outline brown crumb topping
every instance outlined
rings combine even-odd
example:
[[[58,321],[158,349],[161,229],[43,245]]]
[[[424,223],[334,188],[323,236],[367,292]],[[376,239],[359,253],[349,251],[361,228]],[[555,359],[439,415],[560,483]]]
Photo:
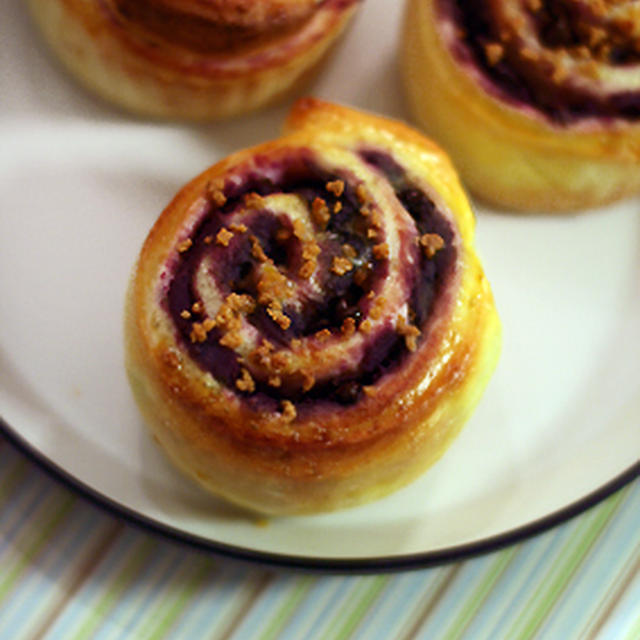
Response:
[[[223,191],[224,186],[222,180],[218,180],[210,181],[207,187],[207,195],[210,201],[217,207],[222,207],[228,201]]]
[[[242,337],[239,331],[229,331],[223,335],[219,341],[219,344],[234,350],[238,349],[242,345],[243,341]]]
[[[490,43],[485,46],[485,53],[488,63],[493,66],[499,62],[503,58],[504,54],[504,48],[501,44],[497,43]]]
[[[358,256],[356,249],[351,245],[347,243],[346,243],[342,245],[342,247],[343,255],[348,258],[350,259],[354,259]]]
[[[184,319],[188,319],[191,317],[191,313],[189,310],[185,309],[180,312],[180,316]]]
[[[373,320],[377,320],[381,317],[387,302],[385,296],[378,296],[373,302],[370,310],[369,315]]]
[[[359,327],[359,331],[366,335],[370,333],[372,329],[372,324],[370,320],[369,319],[365,319],[360,323]]]
[[[414,352],[417,348],[417,340],[421,333],[418,327],[407,322],[406,318],[403,316],[398,316],[396,328],[399,334],[404,337],[406,346],[409,351]]]
[[[380,229],[382,228],[382,217],[380,211],[376,209],[371,211],[370,218],[370,224],[373,228]]]
[[[281,303],[278,301],[271,301],[266,310],[268,315],[280,326],[280,328],[284,330],[288,329],[291,324],[291,319],[283,312]]]
[[[322,228],[325,228],[330,219],[330,212],[328,207],[326,201],[319,197],[316,197],[311,204],[311,214],[312,218],[317,225]]]
[[[336,201],[334,205],[333,211],[335,215],[336,214],[339,213],[342,209],[343,204],[339,201]]]
[[[192,247],[193,243],[191,239],[192,238],[188,238],[178,244],[177,249],[178,253],[183,253],[187,251]]]
[[[280,387],[282,383],[282,378],[278,375],[273,375],[268,377],[268,384],[273,387],[276,388]]]
[[[252,192],[244,195],[244,205],[249,209],[258,210],[264,208],[266,204],[264,198],[255,192]]]
[[[282,378],[279,376],[271,376],[267,379],[267,383],[270,387],[274,387],[277,388],[282,386]]]
[[[297,219],[293,223],[293,232],[294,236],[301,240],[305,240],[307,236],[306,228],[304,224],[301,220]]]
[[[419,240],[419,244],[420,244],[426,257],[431,258],[445,245],[444,240],[439,234],[433,233],[422,234]]]
[[[203,309],[203,305],[201,301],[197,301],[192,304],[191,311],[194,313],[202,313]]]
[[[329,329],[325,328],[315,333],[315,337],[318,341],[323,342],[327,341],[331,336],[331,333]]]
[[[229,227],[232,232],[239,233],[243,233],[247,232],[248,229],[246,225],[242,223],[232,223]]]
[[[257,237],[253,235],[250,237],[251,247],[251,252],[253,257],[259,261],[264,263],[268,261],[269,259],[265,253]]]
[[[300,277],[307,279],[311,277],[317,268],[317,257],[321,251],[319,245],[312,239],[304,242],[302,252],[303,263],[299,270]]]
[[[255,390],[255,383],[250,373],[246,368],[242,368],[240,377],[236,381],[236,386],[240,391],[244,391],[252,394]]]
[[[539,60],[540,56],[539,52],[536,51],[527,47],[523,47],[520,51],[520,56],[526,60],[535,61]]]
[[[249,357],[258,364],[266,368],[270,368],[271,356],[275,349],[274,345],[269,341],[263,338],[261,344],[252,351]]]
[[[212,235],[208,235],[204,237],[203,242],[208,245],[212,243],[213,241],[213,237]]]
[[[301,266],[298,271],[298,275],[304,279],[308,279],[312,276],[316,269],[317,265],[316,261],[312,260],[306,260]]]
[[[225,302],[232,310],[245,314],[251,314],[255,309],[255,301],[251,295],[247,294],[230,293],[225,300]]]
[[[331,270],[335,275],[341,276],[353,269],[353,265],[351,261],[347,258],[336,256],[334,256],[332,263]]]
[[[225,247],[227,247],[234,235],[233,233],[224,227],[222,227],[219,231],[216,236],[216,243]]]
[[[276,233],[276,241],[280,244],[287,242],[291,237],[291,232],[288,228],[283,226],[278,229]]]
[[[292,365],[291,354],[287,351],[276,351],[274,345],[265,339],[263,339],[260,345],[253,350],[249,355],[249,360],[262,369],[268,374],[267,380],[269,385],[273,387],[280,387],[282,383],[282,375],[291,373]]]
[[[344,337],[347,338],[351,336],[355,333],[356,328],[356,324],[355,319],[351,317],[344,318],[341,328],[341,332]]]
[[[287,422],[292,422],[296,419],[297,415],[296,409],[294,405],[291,401],[287,400],[283,400],[281,406],[282,418]]]
[[[373,255],[376,259],[381,260],[388,259],[390,254],[390,249],[388,243],[384,242],[373,246],[372,251]]]
[[[372,266],[368,263],[367,265],[363,265],[359,267],[356,271],[353,276],[354,283],[359,286],[363,286],[369,276],[369,274]]]
[[[208,333],[216,326],[216,321],[210,318],[206,318],[203,322],[194,322],[192,325],[192,329],[190,333],[190,338],[193,343],[206,341]],[[183,317],[187,317],[184,314]]]
[[[341,180],[337,179],[337,180],[327,182],[325,186],[327,190],[335,195],[336,197],[340,197],[344,191],[345,183]]]
[[[289,282],[286,276],[278,270],[278,269],[270,260],[264,264],[262,273],[260,279],[257,284],[258,298],[258,304],[266,305],[275,300],[282,300],[285,292],[287,290]]]
[[[363,183],[360,183],[356,188],[356,196],[360,204],[364,204],[368,203],[369,199],[369,195],[367,190]]]
[[[316,381],[314,375],[304,369],[301,373],[303,378],[302,387],[303,392],[308,392],[314,386]]]
[[[242,345],[243,340],[240,332],[242,325],[242,316],[251,313],[255,310],[255,301],[249,294],[242,294],[230,293],[218,310],[212,327],[217,326],[223,331],[223,335],[220,340],[220,345],[228,347],[232,349],[236,349]]]
[[[566,80],[568,73],[566,69],[562,65],[558,64],[558,65],[554,67],[551,77],[552,81],[557,84],[561,84]]]
[[[198,322],[194,322],[192,325],[192,329],[190,334],[190,338],[192,343],[200,342],[204,342],[207,338],[207,332],[204,328],[202,323]]]

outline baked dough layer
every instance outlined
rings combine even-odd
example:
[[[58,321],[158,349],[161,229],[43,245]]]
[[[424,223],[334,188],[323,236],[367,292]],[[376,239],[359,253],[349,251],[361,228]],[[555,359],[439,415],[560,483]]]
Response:
[[[567,47],[547,44],[538,31],[541,18],[536,16],[550,3],[507,2],[488,0],[478,3],[454,3],[449,0],[409,0],[405,15],[402,63],[406,94],[416,122],[451,154],[464,182],[476,197],[496,207],[526,211],[567,211],[602,205],[640,191],[640,120],[632,109],[614,111],[611,103],[629,103],[632,95],[640,105],[640,62],[632,58],[623,65],[603,58],[604,45],[591,51],[585,46]],[[485,34],[472,46],[455,9],[456,5],[487,6],[487,14],[494,19],[495,38]],[[607,14],[613,33],[616,17]],[[511,78],[510,86],[498,76],[501,69],[503,78]],[[552,103],[542,105],[530,96]],[[574,2],[560,2],[570,10]],[[604,106],[600,115],[597,108],[598,101]],[[616,3],[620,12],[625,3]]]
[[[412,129],[394,121],[314,99],[302,99],[292,107],[282,138],[236,153],[208,169],[182,189],[157,220],[142,249],[129,289],[125,321],[127,368],[136,400],[159,444],[182,470],[214,494],[255,511],[271,514],[310,513],[348,507],[384,496],[413,480],[440,457],[474,409],[497,362],[501,330],[490,288],[473,248],[474,217],[451,163],[440,149]]]
[[[108,101],[137,114],[148,117],[195,120],[217,120],[253,111],[299,91],[315,73],[357,8],[360,0],[251,0],[101,0],[29,0],[31,14],[49,46],[71,73],[86,87]]]

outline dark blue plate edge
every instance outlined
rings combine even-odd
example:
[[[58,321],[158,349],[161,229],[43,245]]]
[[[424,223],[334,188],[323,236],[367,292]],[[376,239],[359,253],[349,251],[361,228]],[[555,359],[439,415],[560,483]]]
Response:
[[[544,517],[504,533],[471,543],[424,553],[372,558],[314,558],[274,554],[228,545],[197,536],[169,526],[146,517],[98,492],[64,470],[28,443],[0,416],[0,433],[13,446],[57,481],[108,513],[157,536],[185,545],[191,549],[211,553],[228,559],[275,568],[331,573],[371,574],[423,569],[449,563],[463,561],[519,543],[544,532],[582,513],[596,505],[640,476],[640,460],[600,487],[582,498]]]

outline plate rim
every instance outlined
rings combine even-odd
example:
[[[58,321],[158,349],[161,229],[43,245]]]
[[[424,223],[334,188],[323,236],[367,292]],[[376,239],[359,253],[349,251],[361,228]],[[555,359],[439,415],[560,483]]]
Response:
[[[386,573],[429,568],[461,561],[491,553],[524,541],[564,523],[588,510],[640,477],[640,459],[617,475],[587,494],[546,515],[509,530],[468,543],[429,551],[392,556],[381,556],[362,558],[339,558],[281,554],[232,545],[206,538],[172,526],[143,514],[109,497],[70,473],[23,437],[0,415],[0,434],[15,448],[55,480],[103,511],[163,540],[183,545],[195,551],[205,552],[226,559],[273,568],[311,571],[321,573],[363,574],[374,573]]]

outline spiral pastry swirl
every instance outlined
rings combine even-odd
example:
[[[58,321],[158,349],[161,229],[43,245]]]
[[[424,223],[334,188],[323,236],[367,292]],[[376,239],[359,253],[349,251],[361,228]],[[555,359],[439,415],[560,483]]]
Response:
[[[284,513],[330,509],[368,500],[404,484],[436,459],[470,413],[496,360],[498,328],[491,295],[472,247],[473,218],[450,164],[438,149],[401,124],[309,99],[297,103],[288,121],[288,134],[273,142],[238,153],[212,167],[185,187],[160,217],[144,245],[130,291],[127,320],[129,371],[138,400],[161,443],[181,466],[215,493],[260,511]]]
[[[404,69],[408,95],[417,118],[428,131],[442,130],[441,142],[450,149],[472,191],[492,203],[520,209],[572,209],[603,204],[640,190],[640,9],[637,2],[620,0],[410,0],[405,29]],[[435,75],[429,96],[417,86],[419,65]],[[462,141],[462,128],[478,130]],[[445,76],[451,84],[444,86]]]
[[[109,101],[138,114],[155,117],[204,120],[220,119],[255,110],[299,89],[313,74],[349,21],[361,0],[29,0],[32,15],[51,48],[71,72],[87,87]]]
[[[467,50],[506,99],[526,103],[543,113],[554,122],[568,124],[592,117],[618,118],[632,122],[640,120],[640,6],[635,2],[571,0],[535,0],[526,2],[458,2],[457,6],[442,1],[442,11],[452,10],[451,17],[462,29]]]

